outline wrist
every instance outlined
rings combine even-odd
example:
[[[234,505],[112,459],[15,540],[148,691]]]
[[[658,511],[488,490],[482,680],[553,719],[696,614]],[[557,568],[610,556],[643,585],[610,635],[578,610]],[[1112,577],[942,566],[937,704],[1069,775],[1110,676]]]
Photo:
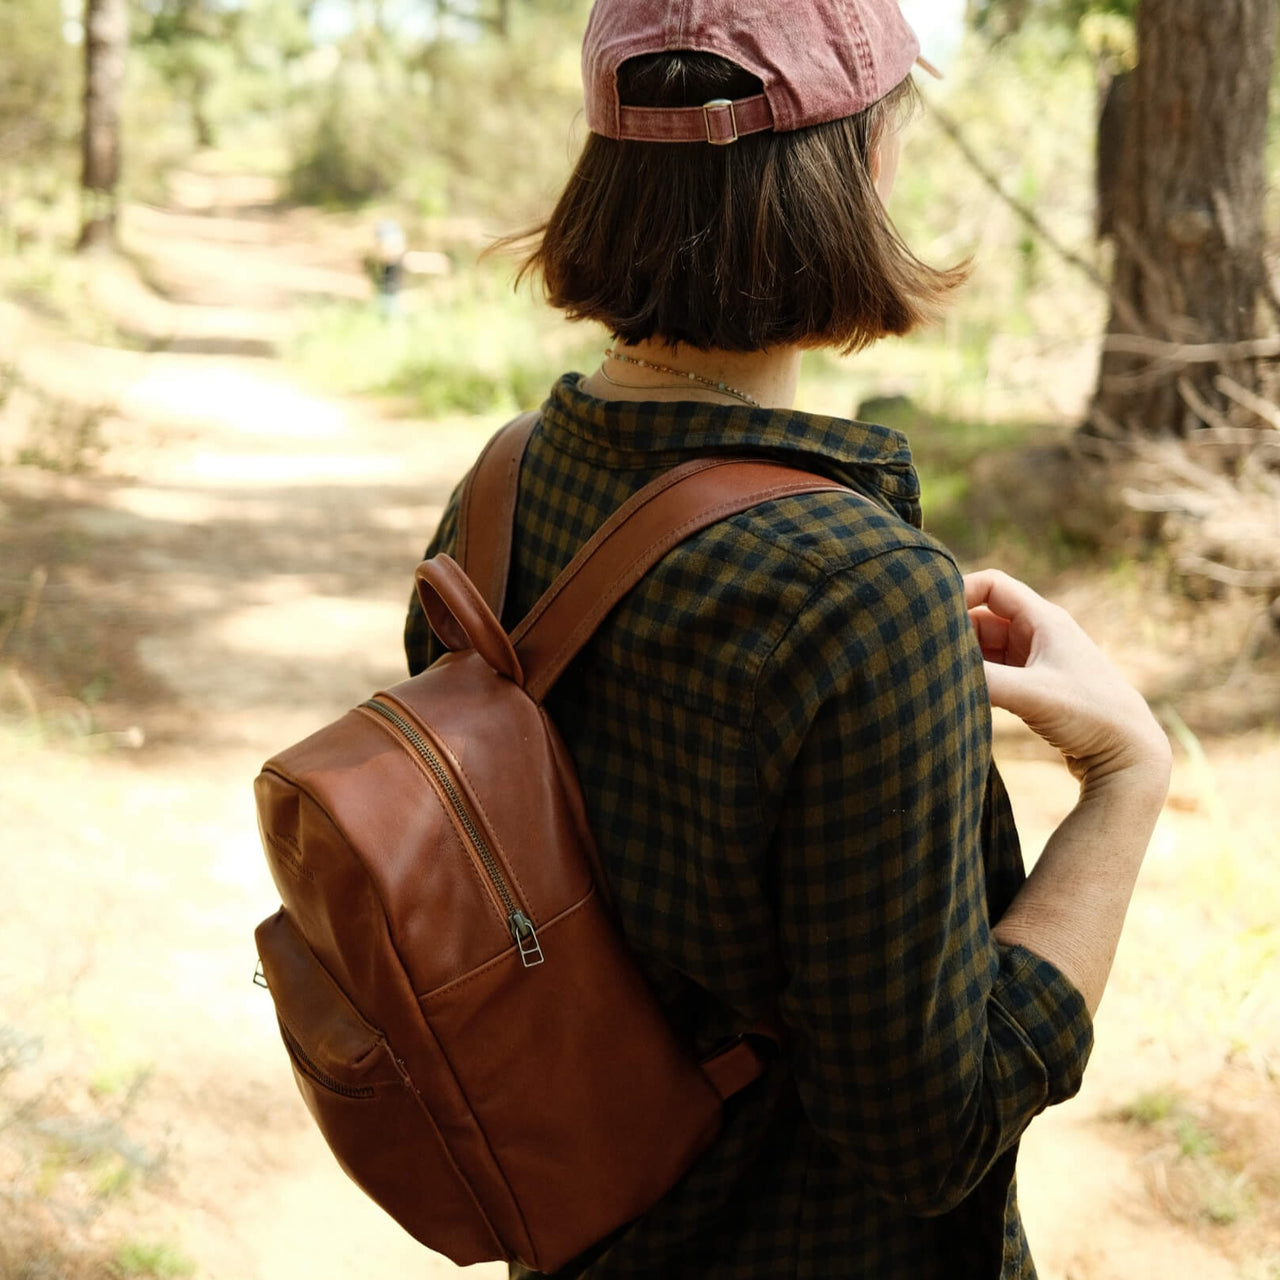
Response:
[[[1072,769],[1084,788],[1096,786],[1116,777],[1124,786],[1139,785],[1146,781],[1149,785],[1167,790],[1172,764],[1172,750],[1168,736],[1144,702],[1135,693],[1132,700],[1137,704],[1132,713],[1116,723],[1104,736],[1105,749],[1072,760]]]
[[[1172,767],[1172,752],[1167,737],[1157,729],[1145,743],[1128,743],[1125,749],[1107,757],[1077,763],[1076,774],[1080,781],[1081,800],[1104,798],[1161,809],[1168,792]]]

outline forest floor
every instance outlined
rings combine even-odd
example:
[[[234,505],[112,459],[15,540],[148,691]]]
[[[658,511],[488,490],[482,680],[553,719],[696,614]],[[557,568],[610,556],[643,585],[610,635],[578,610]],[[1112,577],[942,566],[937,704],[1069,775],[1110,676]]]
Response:
[[[124,217],[125,258],[93,264],[89,293],[119,341],[104,344],[29,294],[0,299],[0,1189],[0,1280],[146,1275],[255,1280],[442,1277],[461,1273],[413,1243],[344,1179],[310,1123],[285,1064],[268,997],[253,985],[253,927],[277,902],[257,839],[250,784],[262,760],[401,674],[400,629],[413,567],[446,496],[497,419],[405,420],[373,400],[322,398],[301,384],[278,353],[305,298],[363,298],[366,228],[275,205],[269,184],[194,169],[182,177],[167,208],[131,207]],[[1076,567],[1041,585],[1074,609],[1154,699],[1186,694],[1163,708],[1180,746],[1174,788],[1142,876],[1082,1096],[1036,1121],[1024,1142],[1020,1178],[1027,1225],[1043,1280],[1276,1280],[1280,1272],[1280,694],[1274,653],[1232,670],[1249,626],[1240,604],[1193,611],[1152,591],[1150,576]],[[1031,856],[1074,799],[1067,772],[1013,723],[1001,720],[997,748]],[[1213,668],[1198,684],[1187,672],[1191,662]]]

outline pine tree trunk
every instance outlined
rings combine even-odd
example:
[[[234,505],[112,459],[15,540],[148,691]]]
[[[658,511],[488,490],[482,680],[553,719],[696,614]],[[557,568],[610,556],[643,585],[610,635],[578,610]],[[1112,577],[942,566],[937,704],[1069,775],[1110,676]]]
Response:
[[[120,115],[128,34],[127,0],[85,0],[84,17],[85,75],[82,136],[82,225],[79,249],[107,248],[116,242],[117,186],[120,169]]]
[[[1141,0],[1137,22],[1139,62],[1128,87],[1120,177],[1110,212],[1116,259],[1108,338],[1131,335],[1171,344],[1235,344],[1275,333],[1280,310],[1264,261],[1265,150],[1269,91],[1277,38],[1277,0]],[[1223,373],[1252,393],[1266,392],[1276,365],[1237,355],[1214,362],[1189,362],[1169,350],[1139,356],[1120,350],[1122,338],[1103,354],[1093,409],[1085,430],[1105,434],[1185,435],[1224,416],[1234,403],[1218,389]]]

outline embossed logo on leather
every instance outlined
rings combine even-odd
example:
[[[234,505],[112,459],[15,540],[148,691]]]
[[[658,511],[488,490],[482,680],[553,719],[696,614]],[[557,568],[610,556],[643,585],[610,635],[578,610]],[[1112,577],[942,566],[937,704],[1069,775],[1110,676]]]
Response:
[[[304,864],[302,851],[293,837],[283,833],[269,832],[266,836],[267,842],[277,855],[282,865],[295,876],[309,882],[314,882],[314,872]]]

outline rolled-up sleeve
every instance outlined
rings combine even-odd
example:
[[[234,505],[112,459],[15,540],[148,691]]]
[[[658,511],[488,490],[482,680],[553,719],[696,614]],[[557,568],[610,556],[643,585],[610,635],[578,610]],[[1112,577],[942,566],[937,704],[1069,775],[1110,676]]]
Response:
[[[1076,1093],[1093,1039],[1090,1019],[1078,991],[1053,966],[1020,947],[1001,947],[990,934],[992,861],[1018,853],[990,848],[991,723],[982,662],[969,624],[959,572],[945,552],[924,543],[893,548],[831,573],[812,592],[760,674],[755,707],[761,796],[781,797],[762,818],[773,832],[770,863],[783,973],[780,1013],[789,1030],[797,1084],[808,1117],[826,1143],[880,1193],[921,1216],[948,1212],[962,1201],[1041,1110]]]

